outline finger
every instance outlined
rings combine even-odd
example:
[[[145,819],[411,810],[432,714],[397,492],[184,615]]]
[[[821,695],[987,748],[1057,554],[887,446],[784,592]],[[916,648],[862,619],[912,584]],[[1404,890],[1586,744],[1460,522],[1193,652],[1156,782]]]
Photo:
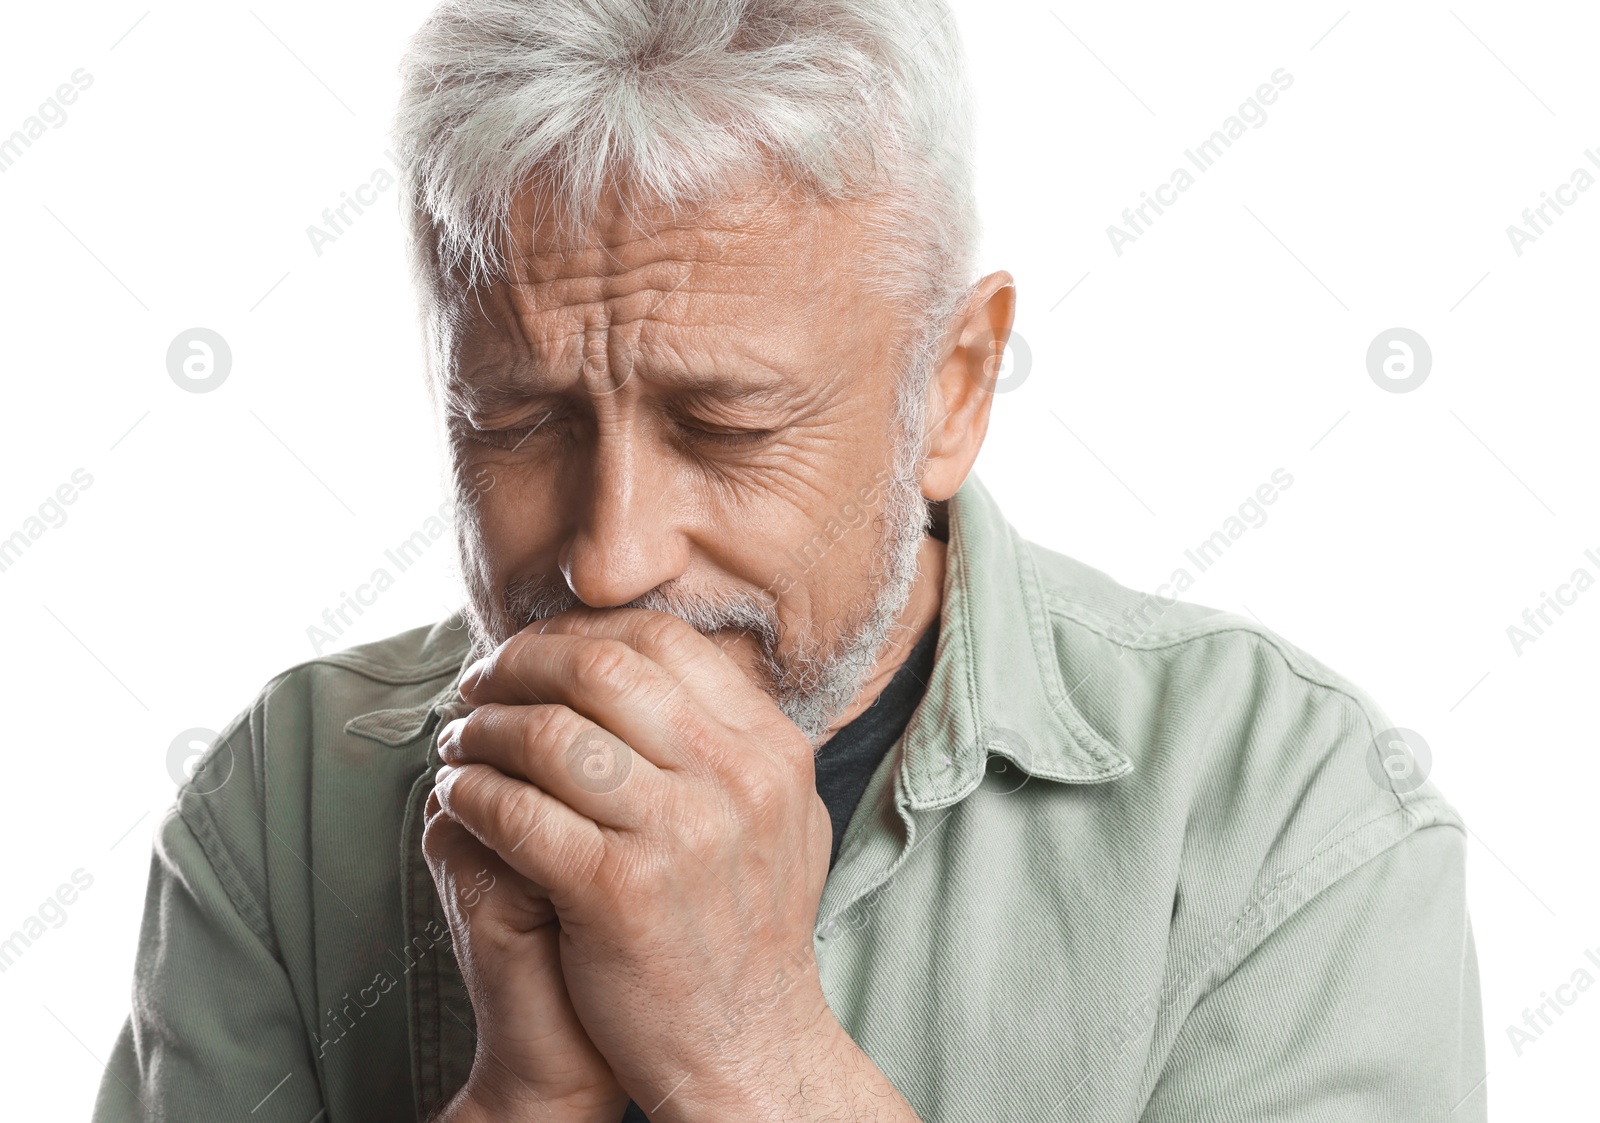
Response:
[[[463,696],[472,702],[516,700],[499,694],[499,690],[540,689],[532,679],[518,682],[529,657],[524,653],[541,651],[549,645],[542,641],[556,637],[579,637],[598,642],[609,641],[635,652],[655,667],[660,678],[628,684],[640,689],[659,689],[672,696],[681,692],[713,712],[723,712],[754,690],[754,686],[717,644],[676,616],[642,609],[580,609],[566,612],[523,630],[500,646],[494,654],[470,668],[463,678]],[[593,657],[601,660],[600,670],[621,671],[627,668],[614,665],[621,658],[616,654]],[[652,694],[652,703],[663,695]]]
[[[435,794],[431,794],[425,820],[423,847],[440,899],[445,906],[454,929],[464,932],[471,928],[471,921],[491,921],[511,930],[526,933],[556,923],[556,915],[545,890],[512,868],[505,860],[471,834],[466,827],[443,810]]]
[[[577,1040],[596,1066],[605,1063],[588,1039],[572,1006],[561,971],[559,957],[560,923],[546,891],[511,867],[430,797],[430,810],[424,832],[424,849],[448,914],[454,949],[480,1018],[493,1018],[497,1042],[511,1044],[519,1051],[569,1050]]]
[[[708,733],[726,728],[716,716],[723,708],[708,705],[651,659],[619,639],[525,632],[507,643],[487,662],[465,697],[478,707],[492,702],[569,708],[617,736],[661,767],[677,767],[695,756],[696,747],[708,742]]]
[[[513,778],[524,780],[586,817],[609,827],[636,828],[665,799],[666,778],[647,754],[635,753],[627,742],[564,705],[505,705],[491,702],[441,727],[438,751],[441,759],[449,765],[486,764]]]
[[[501,856],[515,871],[550,890],[553,898],[588,883],[603,857],[606,843],[600,826],[534,785],[508,776],[490,765],[470,764],[459,766],[445,765],[437,772],[434,790],[443,811],[462,824],[478,840]]]

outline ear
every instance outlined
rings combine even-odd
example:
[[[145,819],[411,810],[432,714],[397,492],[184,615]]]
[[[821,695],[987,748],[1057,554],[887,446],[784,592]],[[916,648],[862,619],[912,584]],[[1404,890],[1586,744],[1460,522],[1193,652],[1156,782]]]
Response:
[[[928,388],[928,428],[925,440],[927,452],[921,483],[922,494],[932,503],[948,499],[958,490],[972,468],[986,434],[995,384],[1014,319],[1016,289],[1013,277],[1003,270],[984,277],[947,330],[941,359]]]

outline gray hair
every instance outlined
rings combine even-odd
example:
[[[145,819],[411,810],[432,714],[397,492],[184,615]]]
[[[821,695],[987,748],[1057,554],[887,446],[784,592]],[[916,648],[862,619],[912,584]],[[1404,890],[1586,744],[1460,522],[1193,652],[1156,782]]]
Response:
[[[401,64],[401,91],[395,122],[413,277],[421,298],[430,372],[446,371],[467,292],[506,275],[507,224],[514,199],[530,189],[563,231],[581,237],[609,185],[620,183],[675,212],[717,202],[756,175],[822,204],[866,200],[862,283],[908,317],[909,337],[896,344],[903,374],[925,373],[949,322],[972,291],[977,239],[971,99],[959,37],[946,0],[444,0],[417,31]],[[901,389],[921,397],[923,380],[906,377]],[[902,394],[900,422],[917,406]]]

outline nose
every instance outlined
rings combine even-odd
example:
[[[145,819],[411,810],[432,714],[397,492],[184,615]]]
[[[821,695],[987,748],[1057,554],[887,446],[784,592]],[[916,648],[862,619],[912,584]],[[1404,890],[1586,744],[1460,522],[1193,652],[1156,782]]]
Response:
[[[620,606],[683,574],[688,562],[688,543],[677,524],[678,514],[669,494],[670,475],[665,466],[656,464],[630,433],[615,431],[598,435],[586,486],[570,498],[573,531],[563,547],[558,561],[571,591],[586,605],[599,608]]]

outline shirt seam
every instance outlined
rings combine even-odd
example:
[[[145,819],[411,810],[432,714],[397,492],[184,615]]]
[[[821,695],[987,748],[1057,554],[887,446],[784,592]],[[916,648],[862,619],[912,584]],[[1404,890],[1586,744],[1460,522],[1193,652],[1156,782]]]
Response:
[[[1146,651],[1156,651],[1230,633],[1238,633],[1255,642],[1256,649],[1269,648],[1280,659],[1287,670],[1304,682],[1338,696],[1355,707],[1367,724],[1369,738],[1376,735],[1377,726],[1373,719],[1372,706],[1352,684],[1339,677],[1332,679],[1318,675],[1299,658],[1297,653],[1287,642],[1244,621],[1233,618],[1210,624],[1201,624],[1186,632],[1169,636],[1159,642],[1143,643],[1121,640],[1101,625],[1069,610],[1066,605],[1079,602],[1063,601],[1062,594],[1046,589],[1047,597],[1058,602],[1052,606],[1053,614],[1079,625],[1103,639],[1123,647]]]
[[[441,658],[425,664],[416,664],[406,667],[378,663],[346,652],[341,652],[314,658],[292,666],[282,673],[287,674],[309,667],[319,665],[329,666],[348,671],[385,685],[414,685],[452,674],[460,669],[465,651],[448,658]]]
[[[264,901],[258,900],[226,842],[226,834],[205,802],[207,793],[193,791],[192,782],[180,789],[170,812],[192,835],[201,854],[229,898],[230,907],[280,963],[281,956]],[[229,743],[239,730],[249,730],[257,707],[253,706],[237,718],[214,744]],[[254,736],[252,731],[247,737],[248,751],[242,761],[236,752],[232,768],[254,767]],[[249,808],[262,823],[262,846],[266,846],[264,813],[261,809]]]
[[[1323,881],[1313,882],[1252,942],[1228,960],[1228,964],[1215,978],[1195,999],[1191,1009],[1217,990],[1242,967],[1244,963],[1290,920],[1318,898],[1375,860],[1425,831],[1436,829],[1452,829],[1465,836],[1464,825],[1449,819],[1437,819],[1429,822],[1419,822],[1357,860],[1350,867]],[[1333,841],[1317,849],[1283,877],[1292,882],[1325,855],[1330,855],[1329,863],[1345,856],[1345,844],[1356,835],[1396,817],[1415,819],[1430,811],[1441,811],[1452,816],[1456,813],[1442,797],[1414,798],[1392,810],[1353,827]],[[1360,849],[1352,846],[1349,850],[1358,854]]]
[[[1347,684],[1332,682],[1316,675],[1284,640],[1232,614],[1219,614],[1223,618],[1213,622],[1199,622],[1178,632],[1143,641],[1136,637],[1128,639],[1119,638],[1114,625],[1089,618],[1072,610],[1081,606],[1081,602],[1073,600],[1057,590],[1045,589],[1046,598],[1054,602],[1051,606],[1053,614],[1077,624],[1099,637],[1124,648],[1146,651],[1156,651],[1231,632],[1237,632],[1263,642],[1274,650],[1294,674],[1309,682],[1348,694]]]
[[[243,882],[231,859],[226,856],[226,847],[219,844],[218,834],[208,815],[196,813],[194,817],[183,811],[181,803],[171,807],[162,824],[173,820],[188,834],[210,871],[224,890],[230,908],[245,924],[252,934],[266,946],[270,946],[265,925],[260,922],[258,909],[245,907],[245,902],[250,901],[250,894],[243,890]]]

